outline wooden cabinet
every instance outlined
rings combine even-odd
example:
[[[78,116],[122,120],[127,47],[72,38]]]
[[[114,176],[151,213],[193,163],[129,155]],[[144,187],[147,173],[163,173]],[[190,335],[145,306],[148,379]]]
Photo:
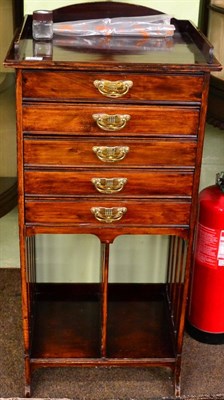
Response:
[[[181,356],[194,231],[197,212],[197,201],[210,71],[220,69],[220,64],[213,56],[211,46],[189,22],[173,20],[176,30],[173,38],[154,39],[144,38],[141,46],[132,39],[132,50],[111,48],[97,46],[89,37],[89,49],[71,43],[66,39],[62,43],[56,38],[47,45],[53,47],[52,56],[36,58],[31,32],[31,16],[28,16],[7,55],[5,65],[17,68],[17,119],[19,190],[19,211],[25,364],[26,396],[30,395],[31,374],[36,368],[62,366],[168,366],[174,371],[175,397],[180,396]],[[36,281],[35,248],[35,235],[46,233],[85,233],[97,235],[101,242],[101,279],[93,284],[41,283]],[[123,234],[157,234],[170,236],[170,248],[167,263],[167,280],[165,284],[108,283],[110,265],[110,245],[117,236]],[[134,15],[145,15],[156,12],[145,7],[106,2],[65,7],[54,12],[54,20],[77,19],[106,16]],[[131,38],[126,38],[127,45]]]

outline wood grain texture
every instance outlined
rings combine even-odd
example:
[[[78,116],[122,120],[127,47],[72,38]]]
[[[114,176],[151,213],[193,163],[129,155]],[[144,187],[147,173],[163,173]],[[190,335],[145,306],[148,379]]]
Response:
[[[112,82],[128,80],[132,80],[133,84],[127,94],[114,100],[119,104],[124,101],[133,102],[133,101],[152,102],[200,102],[203,82],[203,76],[175,75],[141,74],[125,73],[104,74],[104,72],[98,73],[89,72],[88,74],[83,72],[43,71],[24,71],[23,78],[23,89],[24,97],[28,99],[39,99],[60,101],[64,100],[71,101],[91,101],[110,102],[110,99],[102,96],[94,85],[94,80],[108,80]]]
[[[75,105],[67,104],[66,109],[63,103],[60,104],[43,104],[24,105],[23,110],[23,131],[28,133],[35,132],[53,133],[75,135],[79,136],[85,134],[88,136],[96,135],[109,136],[122,136],[128,134],[130,137],[160,134],[179,135],[197,135],[199,110],[195,108],[187,107],[181,107],[159,106],[151,107],[130,105],[111,105],[107,106],[100,104],[95,104]],[[92,116],[94,114],[123,115],[130,114],[130,119],[124,128],[118,131],[108,132],[98,127]]]
[[[168,366],[174,371],[174,395],[180,398],[181,358],[197,209],[199,183],[208,95],[210,71],[221,68],[208,41],[187,21],[172,20],[176,28],[174,36],[168,40],[144,41],[140,45],[132,41],[132,50],[102,48],[91,39],[86,47],[54,39],[52,58],[33,59],[32,16],[26,16],[21,32],[17,32],[6,58],[5,65],[17,68],[17,122],[19,210],[25,372],[25,395],[30,397],[32,372],[38,367],[60,366]],[[35,234],[95,234],[102,242],[100,279],[94,285],[40,284],[36,282],[36,259]],[[111,285],[108,281],[110,266],[110,246],[114,239],[121,234],[165,234],[171,236],[167,264],[167,281],[162,285]],[[145,7],[114,2],[98,2],[68,6],[54,11],[55,21],[119,16],[150,15],[158,12]],[[127,80],[133,82],[128,91],[119,98],[109,98],[99,92],[93,81],[105,79],[113,82]],[[92,183],[92,178],[101,178],[107,182],[122,177],[127,180],[121,192],[100,193]],[[127,122],[120,126],[113,125],[114,130],[108,131],[109,122],[119,124],[121,115],[128,115]],[[107,114],[101,125],[97,124],[94,114]]]

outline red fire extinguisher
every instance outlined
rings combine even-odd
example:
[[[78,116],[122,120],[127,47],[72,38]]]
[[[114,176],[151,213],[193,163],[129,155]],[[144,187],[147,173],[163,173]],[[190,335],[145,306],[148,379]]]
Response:
[[[190,335],[197,340],[205,343],[216,344],[224,343],[224,172],[217,174],[216,185],[210,186],[203,190],[199,195],[199,218],[195,246],[192,278],[189,299],[189,309],[188,314],[187,329]]]

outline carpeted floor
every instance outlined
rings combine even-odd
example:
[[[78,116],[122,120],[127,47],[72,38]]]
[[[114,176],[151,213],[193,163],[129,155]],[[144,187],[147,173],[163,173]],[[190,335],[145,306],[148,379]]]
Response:
[[[138,400],[171,399],[173,395],[172,377],[169,369],[125,368],[65,368],[49,369],[38,369],[33,375],[32,394],[33,398],[66,398],[78,400]],[[18,269],[0,269],[0,398],[24,398],[23,363],[23,352],[21,318],[20,282]],[[209,345],[200,343],[192,339],[186,333],[184,344],[182,371],[182,398],[189,400],[208,400],[212,399],[219,400],[224,400],[224,345]]]

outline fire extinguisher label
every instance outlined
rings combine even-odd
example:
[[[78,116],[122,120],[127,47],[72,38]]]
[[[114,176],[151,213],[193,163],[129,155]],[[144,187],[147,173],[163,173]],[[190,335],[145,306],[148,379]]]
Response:
[[[220,266],[224,266],[224,231],[223,229],[220,233],[220,237],[218,251],[218,265]]]
[[[199,223],[198,230],[198,236],[196,250],[196,260],[206,266],[211,268],[215,268],[224,266],[224,230],[220,231],[220,230],[210,228],[203,225]]]

